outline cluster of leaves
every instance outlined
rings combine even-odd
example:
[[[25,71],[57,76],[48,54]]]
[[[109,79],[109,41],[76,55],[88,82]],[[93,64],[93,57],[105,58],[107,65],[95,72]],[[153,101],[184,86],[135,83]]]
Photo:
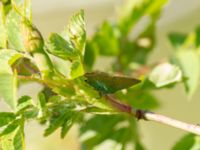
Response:
[[[167,0],[146,0],[134,1],[130,0],[121,8],[119,16],[116,22],[105,21],[97,30],[92,37],[86,40],[86,35],[84,15],[84,11],[82,10],[72,16],[64,30],[60,33],[52,33],[47,40],[44,40],[38,29],[32,24],[31,4],[30,0],[0,0],[0,66],[0,96],[11,108],[11,112],[0,112],[0,123],[1,131],[0,136],[2,149],[6,150],[10,149],[21,150],[25,149],[24,134],[24,126],[27,121],[31,119],[38,120],[39,123],[48,125],[43,136],[48,136],[60,127],[61,129],[61,138],[64,138],[71,126],[75,123],[80,124],[80,133],[82,141],[82,149],[90,149],[99,148],[104,144],[110,144],[111,149],[124,149],[132,144],[135,149],[140,150],[145,149],[140,140],[138,127],[135,119],[118,111],[110,105],[102,94],[114,94],[117,98],[135,108],[148,109],[153,109],[159,106],[158,100],[152,93],[153,90],[172,87],[179,82],[183,82],[190,97],[195,92],[199,79],[199,58],[198,49],[200,41],[200,29],[188,35],[173,33],[169,37],[175,51],[169,61],[156,65],[147,64],[148,56],[155,46],[156,40],[155,36],[156,24],[162,9]],[[17,95],[17,90],[20,85],[30,81],[39,82],[44,88],[39,92],[37,101],[26,95],[19,98]],[[93,71],[96,59],[102,56],[114,58],[114,62],[109,65],[108,71],[112,74],[122,74],[130,77],[111,75],[100,72],[88,73]],[[188,137],[191,142],[187,145],[191,147],[199,143],[198,138],[190,135],[179,142],[183,143]],[[56,63],[54,58],[59,59],[64,64],[68,64],[64,71]],[[145,21],[145,26],[137,32],[137,26]],[[142,82],[136,86],[131,87],[140,81],[132,77],[140,78]],[[174,148],[176,150],[180,149],[179,143]],[[92,132],[89,137],[87,132]],[[87,116],[88,112],[93,116]],[[196,142],[191,141],[196,138]]]

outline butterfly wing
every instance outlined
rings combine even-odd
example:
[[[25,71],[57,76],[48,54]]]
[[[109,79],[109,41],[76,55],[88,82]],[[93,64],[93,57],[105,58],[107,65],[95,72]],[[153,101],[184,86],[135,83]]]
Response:
[[[112,76],[106,73],[102,72],[93,72],[91,73],[86,73],[85,75],[86,79],[87,77],[86,82],[89,84],[97,90],[105,94],[115,93],[116,91],[131,87],[132,86],[136,84],[140,83],[140,80],[133,78],[122,76]]]

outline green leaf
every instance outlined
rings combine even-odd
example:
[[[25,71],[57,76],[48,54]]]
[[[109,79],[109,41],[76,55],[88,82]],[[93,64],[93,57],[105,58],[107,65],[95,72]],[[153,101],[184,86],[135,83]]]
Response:
[[[12,11],[8,14],[6,21],[6,26],[8,38],[9,43],[13,49],[16,49],[20,51],[24,51],[23,38],[23,37],[20,30],[21,30],[20,24],[21,26],[20,20],[21,16],[14,10],[10,10]]]
[[[152,71],[149,76],[149,80],[154,83],[156,87],[160,87],[168,85],[172,83],[178,82],[181,81],[182,77],[182,73],[178,66],[173,65],[169,63],[163,63],[165,64],[161,64],[155,67]]]
[[[135,146],[135,150],[145,150],[144,146],[140,143],[138,141]]]
[[[83,75],[84,74],[84,70],[83,65],[81,62],[81,60],[74,60],[76,61],[72,62],[71,70],[70,71],[70,75],[72,79],[74,79],[78,77]]]
[[[64,38],[69,39],[65,36],[68,36],[70,40],[73,44],[75,49],[80,50],[78,51],[84,52],[86,41],[86,33],[84,16],[84,12],[85,11],[81,10],[80,11],[72,16],[66,29],[64,33],[62,34]]]
[[[116,111],[108,108],[103,108],[101,105],[97,105],[97,103],[90,106],[88,106],[84,109],[84,113],[85,112],[93,114],[101,115],[116,114]],[[95,106],[96,105],[98,106]]]
[[[17,130],[17,134],[16,132],[15,136],[13,140],[14,150],[25,150],[24,132],[22,128],[21,127]]]
[[[4,74],[0,74],[0,97],[2,97],[7,104],[10,105],[11,108],[15,109],[16,105],[17,91],[17,77],[16,75]]]
[[[64,123],[67,116],[69,112],[68,111],[66,112],[61,114],[57,117],[56,118],[52,118],[50,122],[48,123],[50,123],[48,128],[45,129],[44,136],[47,136],[51,134]]]
[[[40,103],[38,103],[41,110],[43,110],[45,108],[46,104],[46,97],[44,93],[42,92],[41,91],[38,95],[38,99],[39,101],[38,102]]]
[[[185,49],[187,50],[181,50],[176,53],[176,57],[177,63],[180,67],[182,69],[183,75],[183,76],[187,78],[187,80],[185,80],[185,87],[188,94],[190,96],[194,93],[197,88],[199,84],[200,72],[200,63],[199,56],[197,52],[197,51],[189,49]]]
[[[61,131],[61,138],[64,138],[67,133],[72,126],[78,118],[79,114],[80,113],[75,112],[71,112],[70,114],[69,112],[67,119],[66,117],[66,121],[62,124]]]
[[[109,132],[110,128],[117,124],[117,122],[122,121],[123,119],[123,117],[115,115],[109,115],[111,116],[105,115],[94,115],[93,117],[89,119],[83,124],[82,125],[80,129],[81,134],[85,134],[87,130],[92,130],[98,133],[107,132]],[[103,123],[104,123],[104,126],[100,125]]]
[[[28,108],[33,106],[32,98],[28,96],[23,96],[18,100],[17,109],[18,111],[22,111]]]
[[[98,50],[101,55],[111,56],[119,54],[120,49],[118,36],[117,33],[119,31],[115,31],[118,30],[108,22],[104,22],[100,28],[98,30],[94,36],[91,42],[92,45],[93,43],[93,47]]]
[[[32,21],[32,1],[30,0],[25,0],[24,3],[23,8],[24,6],[23,10],[24,9],[23,13],[24,11],[24,15],[28,20]]]
[[[138,90],[134,90],[134,88],[133,88],[126,90],[126,93],[120,92],[116,93],[118,98],[121,100],[126,102],[135,108],[138,108],[146,110],[151,110],[157,108],[159,105],[159,101],[153,94],[148,91],[146,91],[142,89]]]
[[[16,8],[18,12],[19,13],[23,16],[27,18],[27,19],[31,21],[32,19],[32,13],[31,0],[13,0],[12,3],[14,8],[15,6],[15,10]]]
[[[0,73],[7,73],[12,74],[12,72],[11,65],[17,60],[22,57],[23,57],[23,55],[14,50],[7,49],[4,49],[0,50],[0,65],[3,67],[0,67]]]
[[[176,33],[173,33],[169,34],[169,39],[172,45],[176,48],[180,47],[182,44],[183,46],[183,44],[186,40],[187,39],[187,35],[185,34]]]
[[[120,116],[112,115],[109,116],[105,115],[96,115],[94,116],[88,120],[83,124],[82,125],[80,131],[82,136],[84,136],[84,134],[87,134],[87,131],[92,131],[97,133],[90,137],[83,138],[83,146],[87,148],[88,149],[92,149],[99,144],[105,140],[106,140],[114,134],[114,126],[118,123],[124,119]],[[104,123],[103,124],[103,125],[100,124]]]
[[[84,57],[84,64],[87,68],[89,71],[93,69],[92,68],[95,62],[97,55],[98,51],[94,46],[93,42],[92,41],[90,42],[88,41],[86,45]]]
[[[98,91],[104,93],[104,94],[115,93],[116,91],[128,88],[136,84],[140,83],[140,80],[134,78],[122,76],[112,76],[106,73],[102,72],[94,72],[90,73],[86,73],[84,76],[86,77],[86,82],[93,87]]]
[[[79,53],[78,53],[77,49],[74,48],[72,44],[73,43],[71,43],[67,41],[58,34],[56,33],[52,33],[49,38],[47,45],[48,49],[49,52],[54,55],[65,60],[72,60],[78,57]]]
[[[116,148],[121,149],[127,149],[127,144],[134,143],[138,143],[137,130],[135,119],[127,120],[126,116],[118,115],[96,115],[86,120],[85,120],[80,129],[81,134],[81,138],[83,142],[82,147],[86,149],[103,149],[104,142],[105,143],[109,143],[110,147],[107,149],[112,149]]]
[[[14,113],[8,112],[0,112],[0,127],[7,125],[9,123],[15,119],[15,117],[16,117]]]
[[[24,35],[22,29],[23,31],[23,22],[24,18],[25,18],[31,22],[32,17],[31,10],[31,1],[29,0],[13,0],[12,3],[12,9],[7,16],[6,21],[6,27],[8,39],[9,45],[10,46],[14,49],[16,49],[20,51],[24,51],[25,49],[24,37],[25,35]]]
[[[1,146],[3,150],[25,150],[25,146],[24,137],[23,125],[21,123],[17,123],[19,124],[14,128],[8,132],[2,136],[1,137]]]
[[[15,130],[19,125],[19,119],[15,120],[6,126],[6,128],[0,133],[0,137],[4,136],[5,135],[9,134]]]
[[[1,32],[0,37],[0,48],[7,48],[8,41],[7,40],[6,26],[5,22],[6,24],[6,18],[8,13],[10,12],[11,8],[11,1],[2,1],[0,12],[0,34]]]
[[[127,34],[136,23],[139,22],[140,19],[145,16],[149,16],[152,18],[156,17],[154,16],[160,16],[157,14],[159,14],[164,5],[167,1],[168,0],[158,0],[160,1],[154,0],[137,0],[139,1],[128,0],[125,4],[120,11],[119,20],[118,24],[120,29],[123,34]]]
[[[196,135],[190,134],[188,134],[186,135],[177,142],[172,149],[173,150],[199,150],[200,148],[200,137]]]
[[[23,56],[17,52],[13,50],[8,50],[4,49],[0,51],[0,66],[3,66],[1,67],[0,68],[0,97],[2,97],[8,105],[10,105],[11,108],[15,109],[16,105],[17,85],[17,74],[12,72],[11,66],[15,61],[21,57]]]
[[[7,41],[7,37],[6,30],[1,20],[0,21],[0,34],[1,32],[0,37],[0,48],[6,48]],[[1,15],[3,14],[0,13],[0,19],[2,16]]]
[[[196,47],[199,47],[200,43],[200,26],[196,28],[196,42],[195,40]]]

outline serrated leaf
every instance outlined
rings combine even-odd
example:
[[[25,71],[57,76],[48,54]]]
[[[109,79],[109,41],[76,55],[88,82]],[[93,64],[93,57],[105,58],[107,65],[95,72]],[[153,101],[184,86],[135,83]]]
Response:
[[[40,103],[38,103],[41,110],[45,108],[46,104],[46,98],[44,93],[42,92],[41,91],[38,95],[38,102]]]
[[[1,137],[1,148],[4,150],[15,150],[13,144],[13,140],[17,131],[17,129],[14,130],[14,131]]]
[[[74,60],[76,61],[72,62],[70,73],[71,78],[74,79],[78,77],[83,75],[84,74],[84,70],[83,65],[80,60]]]
[[[17,120],[14,120],[3,129],[0,134],[0,137],[4,135],[9,134],[15,130],[19,125],[20,121],[20,119],[15,119]]]
[[[18,111],[22,111],[28,108],[33,106],[32,98],[28,96],[23,96],[18,100],[17,109]]]
[[[48,128],[45,129],[44,136],[47,136],[51,134],[64,123],[67,116],[67,113],[69,112],[66,112],[62,114],[56,118],[52,118],[52,120],[48,123],[50,123],[48,127]]]
[[[161,64],[155,67],[152,71],[149,76],[149,80],[154,83],[156,87],[160,87],[168,85],[172,83],[173,83],[181,81],[182,77],[182,73],[179,67],[171,64],[169,63],[165,63]]]
[[[75,48],[76,49],[82,52],[84,52],[86,41],[86,33],[84,16],[84,12],[85,11],[81,10],[80,11],[73,15],[70,20],[67,26],[66,31],[62,34],[64,37],[69,36],[70,41],[72,42]]]
[[[24,134],[24,132],[22,128],[20,127],[15,135],[14,140],[13,138],[13,142],[14,150],[25,150]]]
[[[170,34],[169,35],[169,39],[172,45],[176,48],[180,47],[185,41],[187,37],[187,35],[185,34],[176,33],[172,33]]]
[[[15,119],[15,117],[16,117],[14,113],[8,112],[0,112],[0,127],[7,125],[9,123]]]
[[[12,9],[7,16],[6,21],[6,27],[8,39],[9,45],[14,49],[16,49],[20,51],[24,51],[25,49],[24,41],[23,41],[24,36],[22,32],[22,20],[25,18],[31,21],[32,17],[31,10],[31,4],[30,0],[22,1],[24,0],[15,0],[17,1],[12,1]]]
[[[63,124],[61,128],[61,138],[64,138],[67,133],[77,119],[79,115],[77,112],[72,112],[70,113],[69,113],[67,118],[66,119],[66,120]]]
[[[101,106],[88,106],[88,107],[84,109],[84,113],[85,112],[93,114],[98,114],[96,115],[100,114],[99,115],[101,114],[104,115],[108,114],[106,115],[111,114],[116,114],[116,111],[106,108],[102,108]]]
[[[48,49],[49,52],[54,55],[65,60],[72,60],[78,57],[79,53],[78,53],[77,49],[74,48],[72,44],[73,43],[71,43],[67,41],[58,34],[56,33],[52,33],[49,38],[47,45]]]
[[[17,106],[17,114],[20,115],[24,115],[22,116],[26,119],[32,119],[37,117],[38,116],[38,112],[39,112],[38,108],[34,106],[33,102],[31,97],[27,96],[21,96],[23,97],[19,98]]]
[[[11,125],[6,128],[3,132],[5,134],[1,134],[1,146],[3,150],[25,150],[24,135],[23,126],[20,122],[20,120],[17,121]]]
[[[180,67],[182,69],[183,75],[183,76],[187,78],[185,81],[185,87],[188,94],[188,96],[192,96],[192,95],[195,91],[197,88],[199,84],[200,74],[200,59],[198,54],[197,51],[189,49],[185,50],[181,50],[176,53],[176,57],[177,63]]]
[[[190,134],[185,135],[183,138],[182,138],[173,146],[172,150],[199,150],[200,148],[200,137],[196,135]]]
[[[102,72],[93,72],[91,73],[87,73],[84,75],[86,78],[86,82],[93,87],[98,91],[104,93],[104,94],[115,93],[116,91],[131,87],[132,86],[136,84],[140,83],[140,80],[134,78],[122,76],[112,76],[106,73]]]
[[[29,119],[37,119],[35,118],[39,116],[38,115],[39,111],[37,107],[32,107],[34,106],[31,107],[27,110],[23,112],[24,118],[28,120]]]

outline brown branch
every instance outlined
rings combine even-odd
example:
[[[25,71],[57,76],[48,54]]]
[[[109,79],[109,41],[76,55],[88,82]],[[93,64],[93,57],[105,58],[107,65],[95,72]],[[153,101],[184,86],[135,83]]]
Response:
[[[191,124],[187,123],[174,119],[167,117],[163,115],[157,114],[153,112],[141,110],[142,109],[135,109],[130,106],[126,104],[124,104],[118,101],[116,98],[111,95],[106,95],[105,97],[110,104],[114,108],[121,112],[124,112],[129,114],[137,118],[138,119],[142,119],[148,121],[153,121],[168,125],[173,127],[181,129],[195,134],[200,135],[200,125],[196,124]]]
[[[113,108],[121,112],[125,112],[129,114],[131,114],[132,110],[132,107],[126,104],[120,103],[120,102],[115,99],[117,98],[115,98],[111,95],[105,95],[104,98],[105,96],[106,100],[108,100],[109,103],[112,107],[113,105]]]

